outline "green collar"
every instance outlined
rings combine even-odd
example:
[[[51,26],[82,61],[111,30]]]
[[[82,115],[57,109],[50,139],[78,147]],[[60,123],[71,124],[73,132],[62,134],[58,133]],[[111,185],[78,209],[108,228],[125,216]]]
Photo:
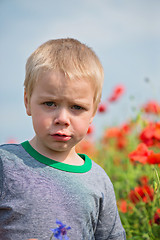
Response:
[[[57,169],[68,172],[79,173],[83,173],[87,172],[91,169],[92,165],[92,161],[91,160],[87,155],[83,154],[77,154],[85,161],[83,165],[79,166],[71,165],[59,162],[56,161],[46,157],[38,152],[30,145],[29,141],[26,141],[21,143],[22,146],[29,154],[31,156],[38,161],[44,164]]]

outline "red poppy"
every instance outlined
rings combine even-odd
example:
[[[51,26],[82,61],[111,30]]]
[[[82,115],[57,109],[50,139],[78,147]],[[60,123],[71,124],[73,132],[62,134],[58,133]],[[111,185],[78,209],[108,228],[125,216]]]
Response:
[[[154,224],[153,223],[160,225],[160,208],[158,208],[155,213],[153,219],[149,221],[150,224]]]
[[[146,113],[159,114],[160,112],[160,106],[157,102],[153,101],[149,101],[148,103],[143,106],[142,111],[143,109]]]
[[[104,140],[106,140],[112,138],[118,137],[120,133],[120,131],[119,127],[110,127],[112,128],[108,128],[105,132],[104,136]]]
[[[108,139],[115,138],[116,140],[116,145],[118,149],[123,149],[126,145],[127,143],[126,136],[121,128],[116,127],[112,127],[112,128],[107,129],[103,138],[103,142],[106,143],[107,143]]]
[[[160,153],[153,153],[155,152],[151,153],[152,154],[148,156],[148,158],[147,163],[150,164],[160,164]]]
[[[152,146],[158,144],[159,144],[160,140],[160,122],[156,122],[158,123],[151,123],[145,128],[143,130],[140,135],[140,137],[141,141],[142,141],[148,146]]]
[[[132,203],[133,202],[135,204],[139,202],[140,201],[142,201],[148,203],[149,201],[153,201],[154,193],[153,187],[152,189],[149,185],[145,185],[143,186],[138,186],[133,189],[135,190],[131,190],[129,194],[129,197]]]
[[[159,142],[160,140],[160,122],[156,122],[158,123],[155,123],[155,127],[154,136]]]
[[[143,164],[146,164],[148,160],[148,156],[150,156],[153,152],[153,151],[148,149],[147,147],[144,143],[140,143],[137,148],[136,150],[132,151],[129,155],[130,160],[133,162],[139,162]]]
[[[105,103],[101,103],[98,108],[98,112],[101,113],[102,113],[106,112],[107,108],[107,105]]]
[[[117,204],[119,209],[122,213],[126,213],[127,211],[127,204],[126,200],[122,199],[118,201]]]
[[[146,176],[142,176],[139,180],[141,185],[147,185],[149,181],[148,177]]]
[[[119,99],[119,98],[124,92],[124,86],[123,85],[119,85],[115,87],[112,94],[111,95],[108,99],[109,102],[113,102]]]
[[[121,128],[124,132],[125,134],[126,132],[126,134],[130,132],[131,128],[131,124],[126,123],[124,124],[123,124]]]
[[[127,136],[130,130],[130,128],[129,124],[125,124],[119,127],[114,127],[108,128],[105,132],[103,139],[103,143],[107,143],[108,139],[115,138],[116,142],[116,145],[118,149],[124,149],[126,146],[128,142],[127,140]]]
[[[90,125],[88,129],[87,134],[89,135],[93,133],[94,129],[93,125]]]
[[[117,148],[120,149],[124,149],[126,146],[128,141],[127,140],[126,136],[122,135],[120,136],[122,137],[118,137],[117,140]]]
[[[160,208],[158,209],[157,210],[154,216],[154,223],[158,224],[159,226],[160,224]]]

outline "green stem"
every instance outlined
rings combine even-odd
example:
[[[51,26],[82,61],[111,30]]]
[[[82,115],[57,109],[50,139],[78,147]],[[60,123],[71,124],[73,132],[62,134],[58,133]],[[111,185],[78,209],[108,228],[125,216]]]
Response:
[[[52,232],[51,238],[50,236],[50,240],[52,240],[54,234]]]
[[[154,170],[156,174],[158,181],[158,185],[160,185],[160,179],[157,171],[154,167]]]

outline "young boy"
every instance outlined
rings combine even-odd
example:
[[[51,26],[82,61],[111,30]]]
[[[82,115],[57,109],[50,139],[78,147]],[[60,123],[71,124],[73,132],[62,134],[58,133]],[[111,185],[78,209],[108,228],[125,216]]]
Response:
[[[103,81],[103,69],[99,60],[95,54],[90,48],[76,40],[68,38],[66,39],[50,40],[39,47],[29,58],[26,65],[26,76],[24,84],[25,88],[24,93],[24,100],[27,114],[32,117],[33,124],[35,135],[30,141],[26,141],[21,144],[10,144],[2,145],[0,149],[0,221],[0,240],[24,240],[30,238],[36,238],[40,240],[49,240],[52,233],[51,229],[55,228],[56,220],[60,221],[71,228],[66,234],[67,228],[61,229],[60,235],[68,236],[70,240],[104,240],[108,239],[121,240],[125,239],[125,232],[122,226],[117,209],[115,196],[112,184],[104,170],[85,155],[76,153],[75,147],[85,136],[89,126],[92,121],[97,109],[101,96]]]

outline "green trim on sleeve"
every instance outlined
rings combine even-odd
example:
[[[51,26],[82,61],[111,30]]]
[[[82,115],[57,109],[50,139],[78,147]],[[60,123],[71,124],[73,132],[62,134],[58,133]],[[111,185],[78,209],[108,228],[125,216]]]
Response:
[[[79,173],[83,173],[87,172],[91,169],[92,165],[92,161],[91,160],[87,155],[83,154],[77,154],[84,160],[84,164],[80,166],[72,165],[67,164],[59,162],[56,161],[46,157],[38,152],[30,145],[29,141],[26,141],[21,143],[22,146],[29,154],[31,156],[38,161],[44,164],[57,169],[68,172]]]

